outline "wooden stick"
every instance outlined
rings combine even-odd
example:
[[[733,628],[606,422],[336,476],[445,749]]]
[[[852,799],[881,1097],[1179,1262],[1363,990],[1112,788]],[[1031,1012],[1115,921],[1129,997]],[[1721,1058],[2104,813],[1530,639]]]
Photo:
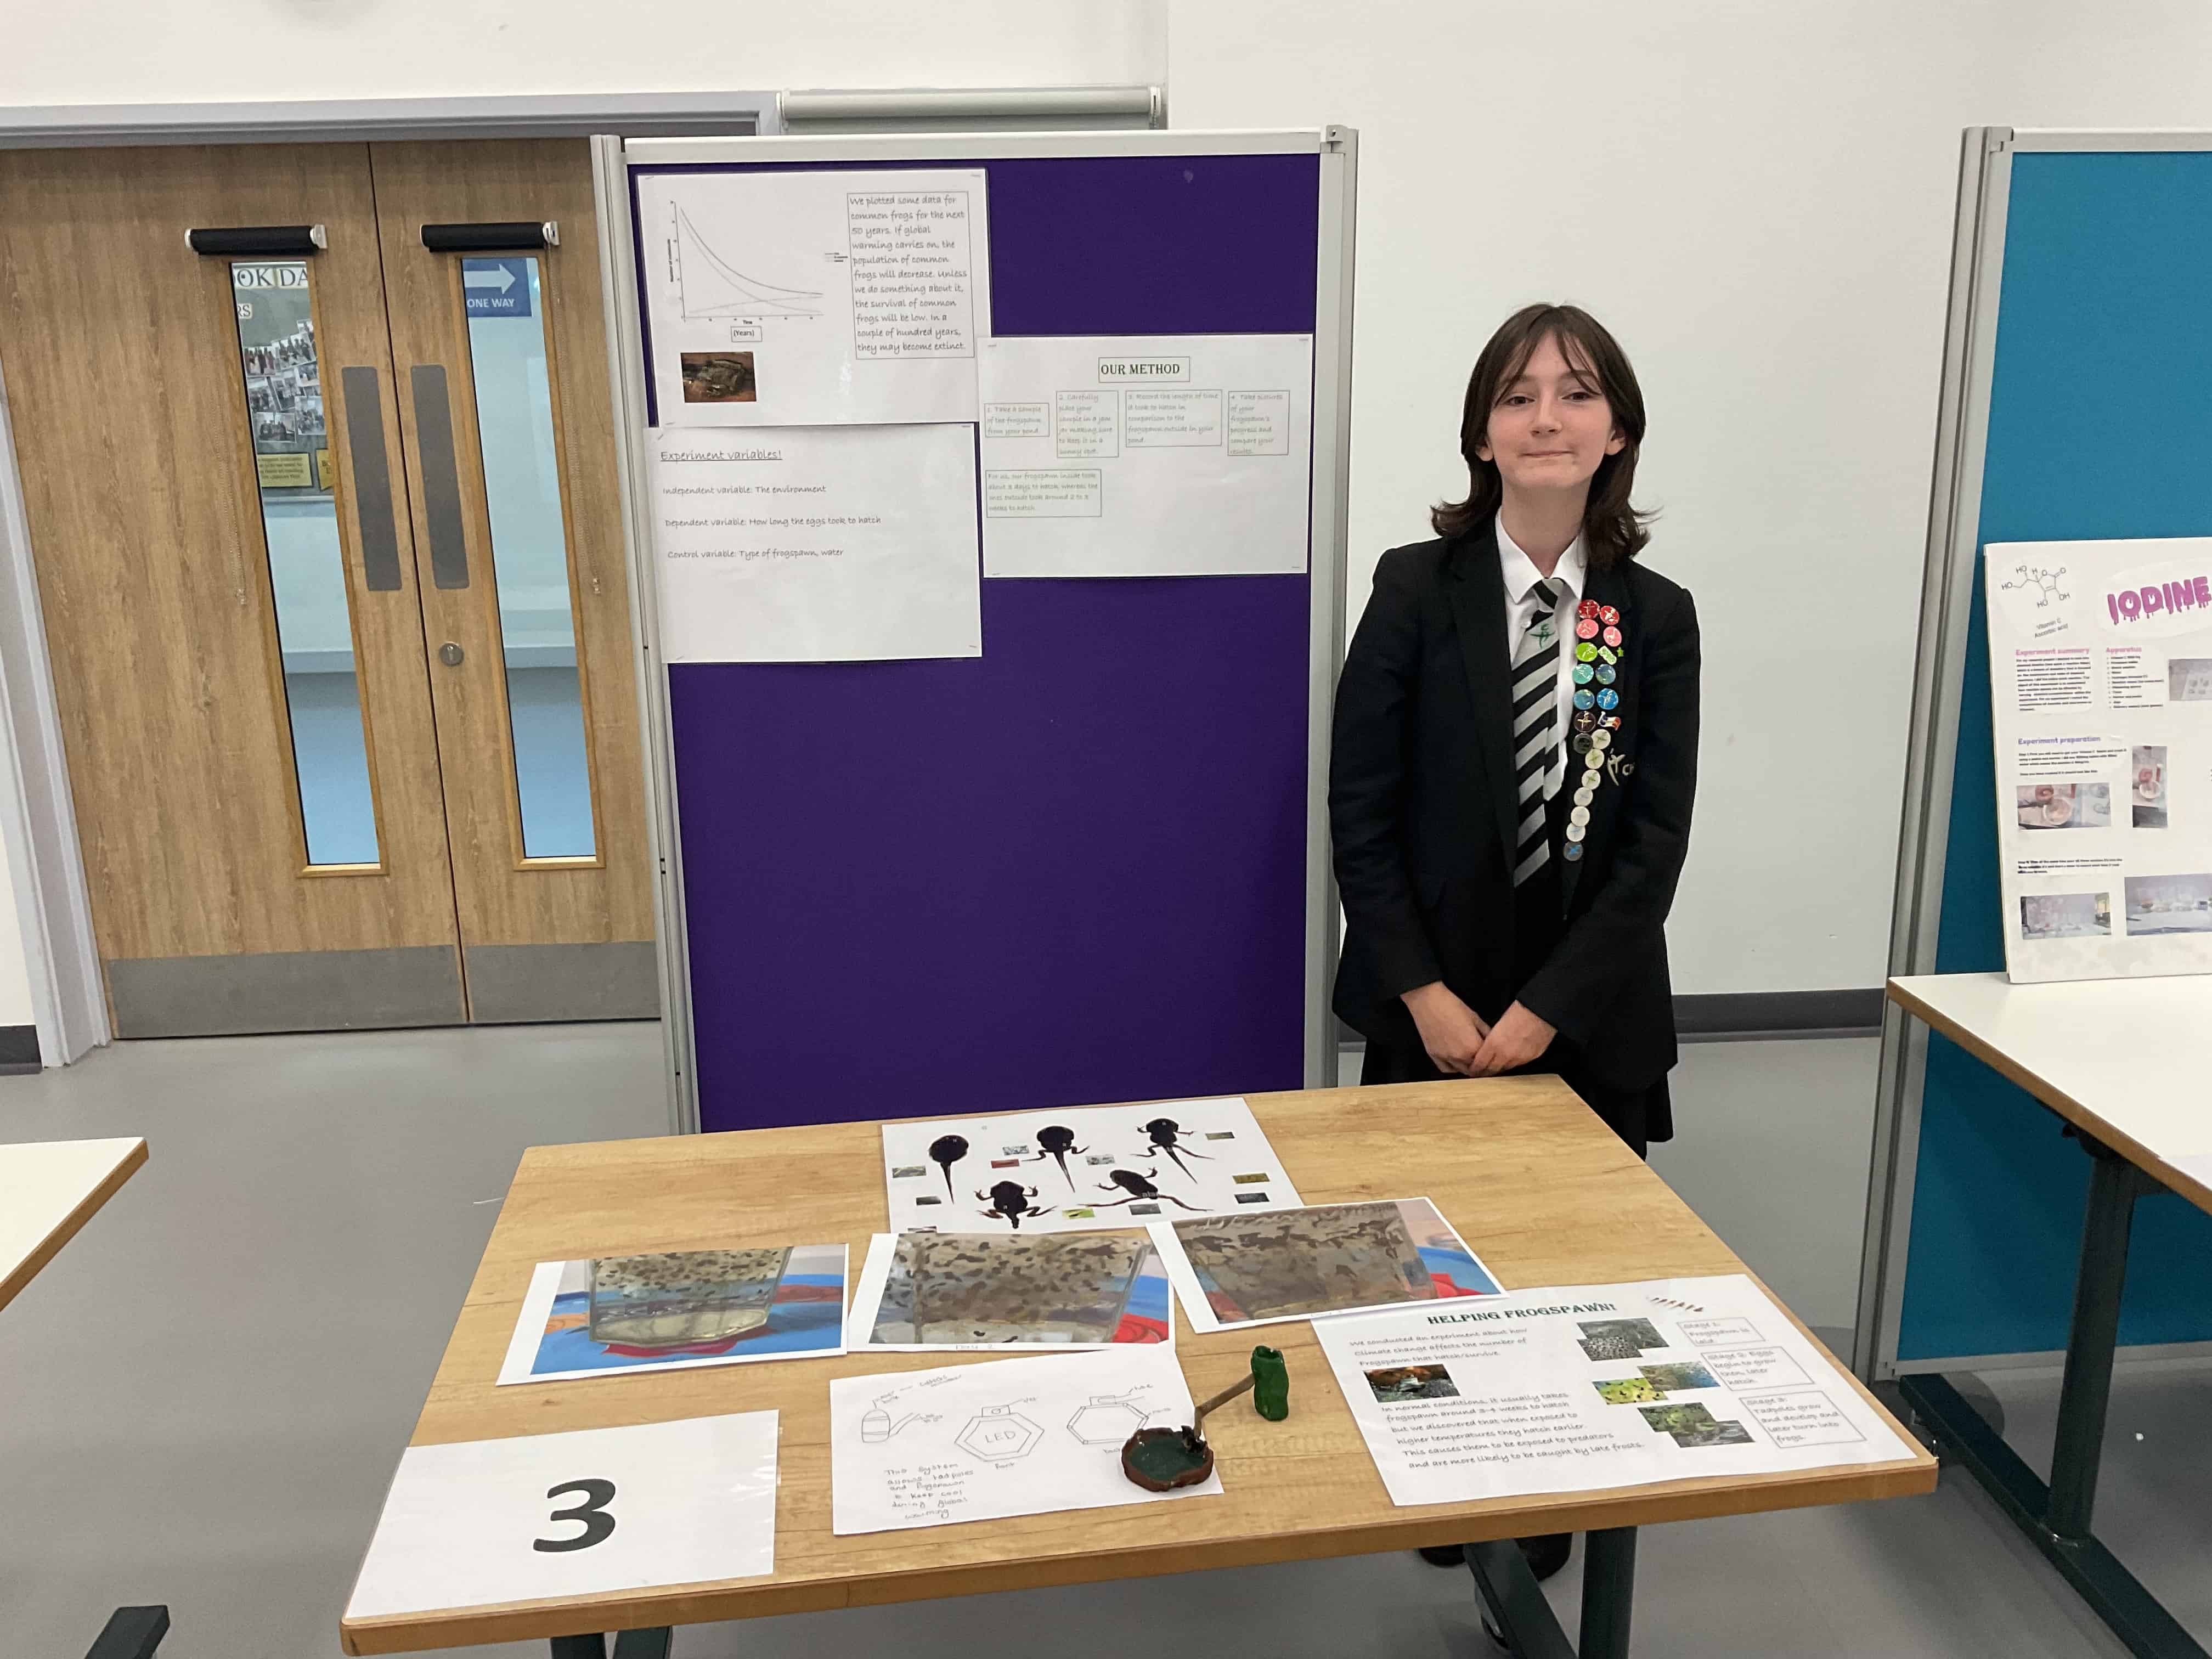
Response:
[[[1193,1424],[1194,1431],[1209,1413],[1254,1388],[1256,1381],[1255,1375],[1249,1372],[1243,1379],[1200,1404],[1195,1409]]]

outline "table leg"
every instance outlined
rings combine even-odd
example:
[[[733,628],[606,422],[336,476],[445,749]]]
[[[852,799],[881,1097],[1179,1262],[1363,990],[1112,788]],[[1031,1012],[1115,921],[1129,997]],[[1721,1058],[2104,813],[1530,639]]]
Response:
[[[669,1659],[672,1641],[672,1627],[629,1630],[617,1634],[612,1659]],[[551,1638],[551,1659],[608,1659],[605,1635],[592,1634]]]
[[[164,1604],[117,1608],[85,1659],[152,1659],[170,1626],[169,1611]]]
[[[1580,1659],[1628,1659],[1638,1534],[1633,1527],[1592,1531],[1586,1534],[1581,1608]]]
[[[1480,1597],[1497,1631],[1502,1634],[1516,1659],[1577,1659],[1573,1650],[1515,1540],[1505,1539],[1465,1546],[1466,1559]]]
[[[1900,1393],[1945,1452],[1967,1469],[2130,1650],[2143,1659],[2212,1659],[2202,1647],[2089,1530],[2109,1397],[2133,1207],[2137,1196],[2160,1189],[2154,1180],[2086,1135],[2081,1144],[2094,1160],[2052,1459],[2052,1480],[2047,1487],[1943,1376],[1916,1373],[1897,1379]]]
[[[2089,1535],[2107,1414],[2134,1206],[2138,1195],[2160,1188],[2130,1164],[2101,1145],[2083,1137],[2083,1146],[2094,1159],[2052,1455],[2047,1521],[2061,1538],[2081,1539]]]

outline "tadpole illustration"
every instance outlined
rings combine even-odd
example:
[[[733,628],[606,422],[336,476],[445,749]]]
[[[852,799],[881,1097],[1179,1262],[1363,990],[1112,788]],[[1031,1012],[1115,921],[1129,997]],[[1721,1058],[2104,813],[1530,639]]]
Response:
[[[988,1193],[978,1190],[975,1195],[979,1200],[988,1199],[993,1206],[982,1212],[986,1216],[1009,1221],[1014,1230],[1018,1231],[1023,1216],[1043,1217],[1051,1213],[1048,1208],[1035,1206],[1030,1201],[1038,1195],[1036,1187],[1024,1188],[1016,1182],[1009,1180],[995,1183]]]
[[[948,1134],[933,1140],[928,1150],[929,1158],[941,1166],[947,1188],[948,1200],[956,1197],[951,1181],[951,1167],[967,1155],[970,1146],[966,1139],[957,1134]]]
[[[1187,1146],[1179,1146],[1180,1137],[1185,1133],[1174,1119],[1161,1117],[1152,1120],[1142,1126],[1150,1140],[1149,1152],[1165,1155],[1188,1178],[1195,1179],[1182,1161],[1182,1154],[1211,1161],[1208,1155],[1199,1153]]]
[[[1109,1184],[1101,1185],[1099,1191],[1121,1189],[1128,1194],[1125,1199],[1093,1206],[1097,1208],[1117,1207],[1143,1200],[1171,1203],[1188,1211],[1200,1212],[1197,1208],[1160,1191],[1150,1178],[1157,1173],[1156,1170],[1139,1173],[1132,1170],[1124,1169],[1114,1171],[1109,1178]]]
[[[1068,1152],[1085,1153],[1090,1149],[1073,1146],[1074,1131],[1064,1126],[1048,1126],[1039,1130],[1036,1138],[1041,1150],[1031,1161],[1040,1161],[1048,1154],[1055,1160],[1071,1192],[1075,1191],[1066,1160]]]

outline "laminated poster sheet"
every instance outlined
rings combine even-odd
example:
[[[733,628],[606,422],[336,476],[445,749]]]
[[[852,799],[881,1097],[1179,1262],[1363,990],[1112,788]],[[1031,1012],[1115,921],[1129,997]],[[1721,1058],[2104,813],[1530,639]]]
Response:
[[[640,265],[658,421],[662,425],[742,427],[835,423],[973,422],[977,416],[977,344],[990,336],[985,174],[981,169],[757,171],[635,173]]]
[[[1121,1472],[1120,1448],[1139,1427],[1188,1425],[1194,1404],[1171,1350],[1126,1346],[1082,1352],[975,1363],[952,1367],[833,1379],[830,1385],[834,1533],[842,1535],[1214,1495],[1222,1491],[1218,1473],[1194,1486],[1156,1494],[1134,1486]]]
[[[1310,507],[1313,349],[1310,336],[1226,336],[1013,337],[988,340],[981,352],[984,574],[990,577],[1110,577],[1301,573],[1307,569]]]
[[[873,1237],[856,1285],[847,1327],[847,1346],[853,1350],[983,1351],[1024,1347],[1086,1348],[1124,1344],[1173,1345],[1173,1321],[1168,1282],[1155,1247],[1146,1233],[960,1234],[925,1231]]]
[[[2014,982],[2212,971],[2212,538],[1990,544],[1984,552],[2002,912],[2009,977]]]
[[[1247,1103],[1240,1097],[1218,1097],[1133,1106],[1044,1111],[962,1120],[888,1121],[882,1127],[890,1231],[1034,1233],[1124,1231],[1165,1216],[1241,1212],[1301,1202]]]
[[[786,1358],[832,1356],[842,1352],[847,1247],[840,1245],[763,1246],[538,1263],[497,1381],[503,1385]]]
[[[1194,1331],[1208,1332],[1323,1317],[1381,1307],[1498,1294],[1498,1281],[1426,1197],[1301,1207],[1153,1223],[1152,1234]]]
[[[1616,1285],[1525,1290],[1454,1308],[1414,1308],[1315,1323],[1316,1333],[1395,1504],[1410,1505],[1640,1485],[1707,1475],[1739,1475],[1901,1460],[1914,1455],[1844,1376],[1747,1276],[1730,1275]]]
[[[663,428],[652,434],[655,543],[663,656],[670,662],[801,662],[975,657],[982,651],[972,427],[945,425],[777,428],[742,433]]]

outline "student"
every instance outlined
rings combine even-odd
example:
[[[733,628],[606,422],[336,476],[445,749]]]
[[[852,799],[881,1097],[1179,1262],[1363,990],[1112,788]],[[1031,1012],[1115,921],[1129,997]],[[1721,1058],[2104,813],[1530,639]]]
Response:
[[[1437,538],[1385,552],[1343,669],[1335,702],[1330,789],[1334,866],[1348,926],[1334,999],[1337,1013],[1366,1036],[1365,1084],[1555,1073],[1638,1154],[1673,1133],[1666,1076],[1677,1057],[1663,932],[1689,836],[1698,738],[1699,639],[1689,592],[1635,562],[1649,535],[1629,496],[1645,422],[1643,398],[1627,360],[1607,330],[1577,307],[1538,305],[1510,317],[1477,357],[1464,404],[1460,447],[1471,476],[1468,498],[1431,512]],[[1566,1560],[1567,1539],[1523,1540],[1540,1577]]]

